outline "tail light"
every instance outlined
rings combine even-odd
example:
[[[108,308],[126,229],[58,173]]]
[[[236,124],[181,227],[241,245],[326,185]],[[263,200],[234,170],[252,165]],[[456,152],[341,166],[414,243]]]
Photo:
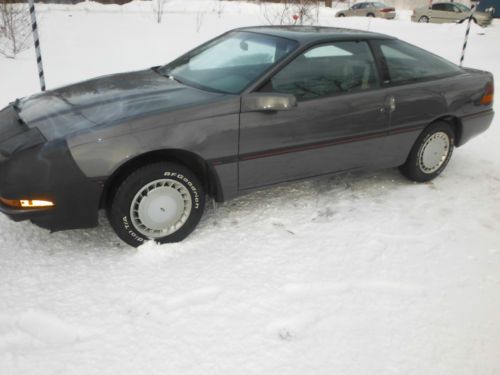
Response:
[[[384,8],[380,10],[380,12],[385,13],[392,12],[396,10],[393,8]]]
[[[493,103],[494,97],[494,84],[493,82],[489,82],[487,86],[484,94],[480,101],[480,104],[483,105],[490,105]]]

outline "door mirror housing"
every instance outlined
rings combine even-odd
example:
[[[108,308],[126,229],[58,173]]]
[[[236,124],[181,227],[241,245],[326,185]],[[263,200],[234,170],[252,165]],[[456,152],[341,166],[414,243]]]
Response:
[[[291,110],[297,106],[297,100],[295,96],[290,94],[268,93],[253,93],[242,96],[242,112],[270,112]]]

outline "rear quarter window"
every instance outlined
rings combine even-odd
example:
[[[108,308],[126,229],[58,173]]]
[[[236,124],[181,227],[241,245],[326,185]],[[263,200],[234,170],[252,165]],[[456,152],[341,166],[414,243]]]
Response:
[[[460,67],[445,59],[419,48],[398,40],[378,41],[378,43],[381,51],[385,59],[387,66],[391,83],[397,83],[410,82],[415,81],[448,76],[458,74],[463,71]]]

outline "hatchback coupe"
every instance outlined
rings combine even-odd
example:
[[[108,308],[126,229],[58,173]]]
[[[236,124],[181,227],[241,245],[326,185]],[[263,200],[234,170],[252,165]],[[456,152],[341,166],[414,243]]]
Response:
[[[144,70],[101,77],[16,100],[0,112],[0,210],[15,220],[29,220],[53,231],[97,226],[98,209],[105,209],[112,226],[121,239],[135,247],[151,239],[162,243],[182,240],[195,228],[204,210],[207,195],[220,203],[259,188],[295,180],[347,171],[397,167],[410,179],[422,182],[429,181],[441,173],[450,159],[454,146],[460,146],[488,128],[493,118],[493,75],[487,72],[464,68],[390,36],[346,29],[292,26],[288,27],[255,27],[233,30],[206,43],[166,65]]]

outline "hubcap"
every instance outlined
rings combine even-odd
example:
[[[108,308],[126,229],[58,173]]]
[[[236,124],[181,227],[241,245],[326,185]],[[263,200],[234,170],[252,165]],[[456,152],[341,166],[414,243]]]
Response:
[[[177,181],[170,179],[161,179],[149,183],[140,189],[133,199],[131,204],[130,213],[131,219],[134,226],[140,233],[150,238],[160,238],[172,234],[181,228],[186,222],[191,212],[192,206],[192,198],[187,188],[182,184]]]
[[[447,134],[443,132],[436,132],[427,139],[420,150],[418,159],[420,168],[424,173],[429,174],[436,172],[445,162],[448,156],[450,149],[450,140]]]

